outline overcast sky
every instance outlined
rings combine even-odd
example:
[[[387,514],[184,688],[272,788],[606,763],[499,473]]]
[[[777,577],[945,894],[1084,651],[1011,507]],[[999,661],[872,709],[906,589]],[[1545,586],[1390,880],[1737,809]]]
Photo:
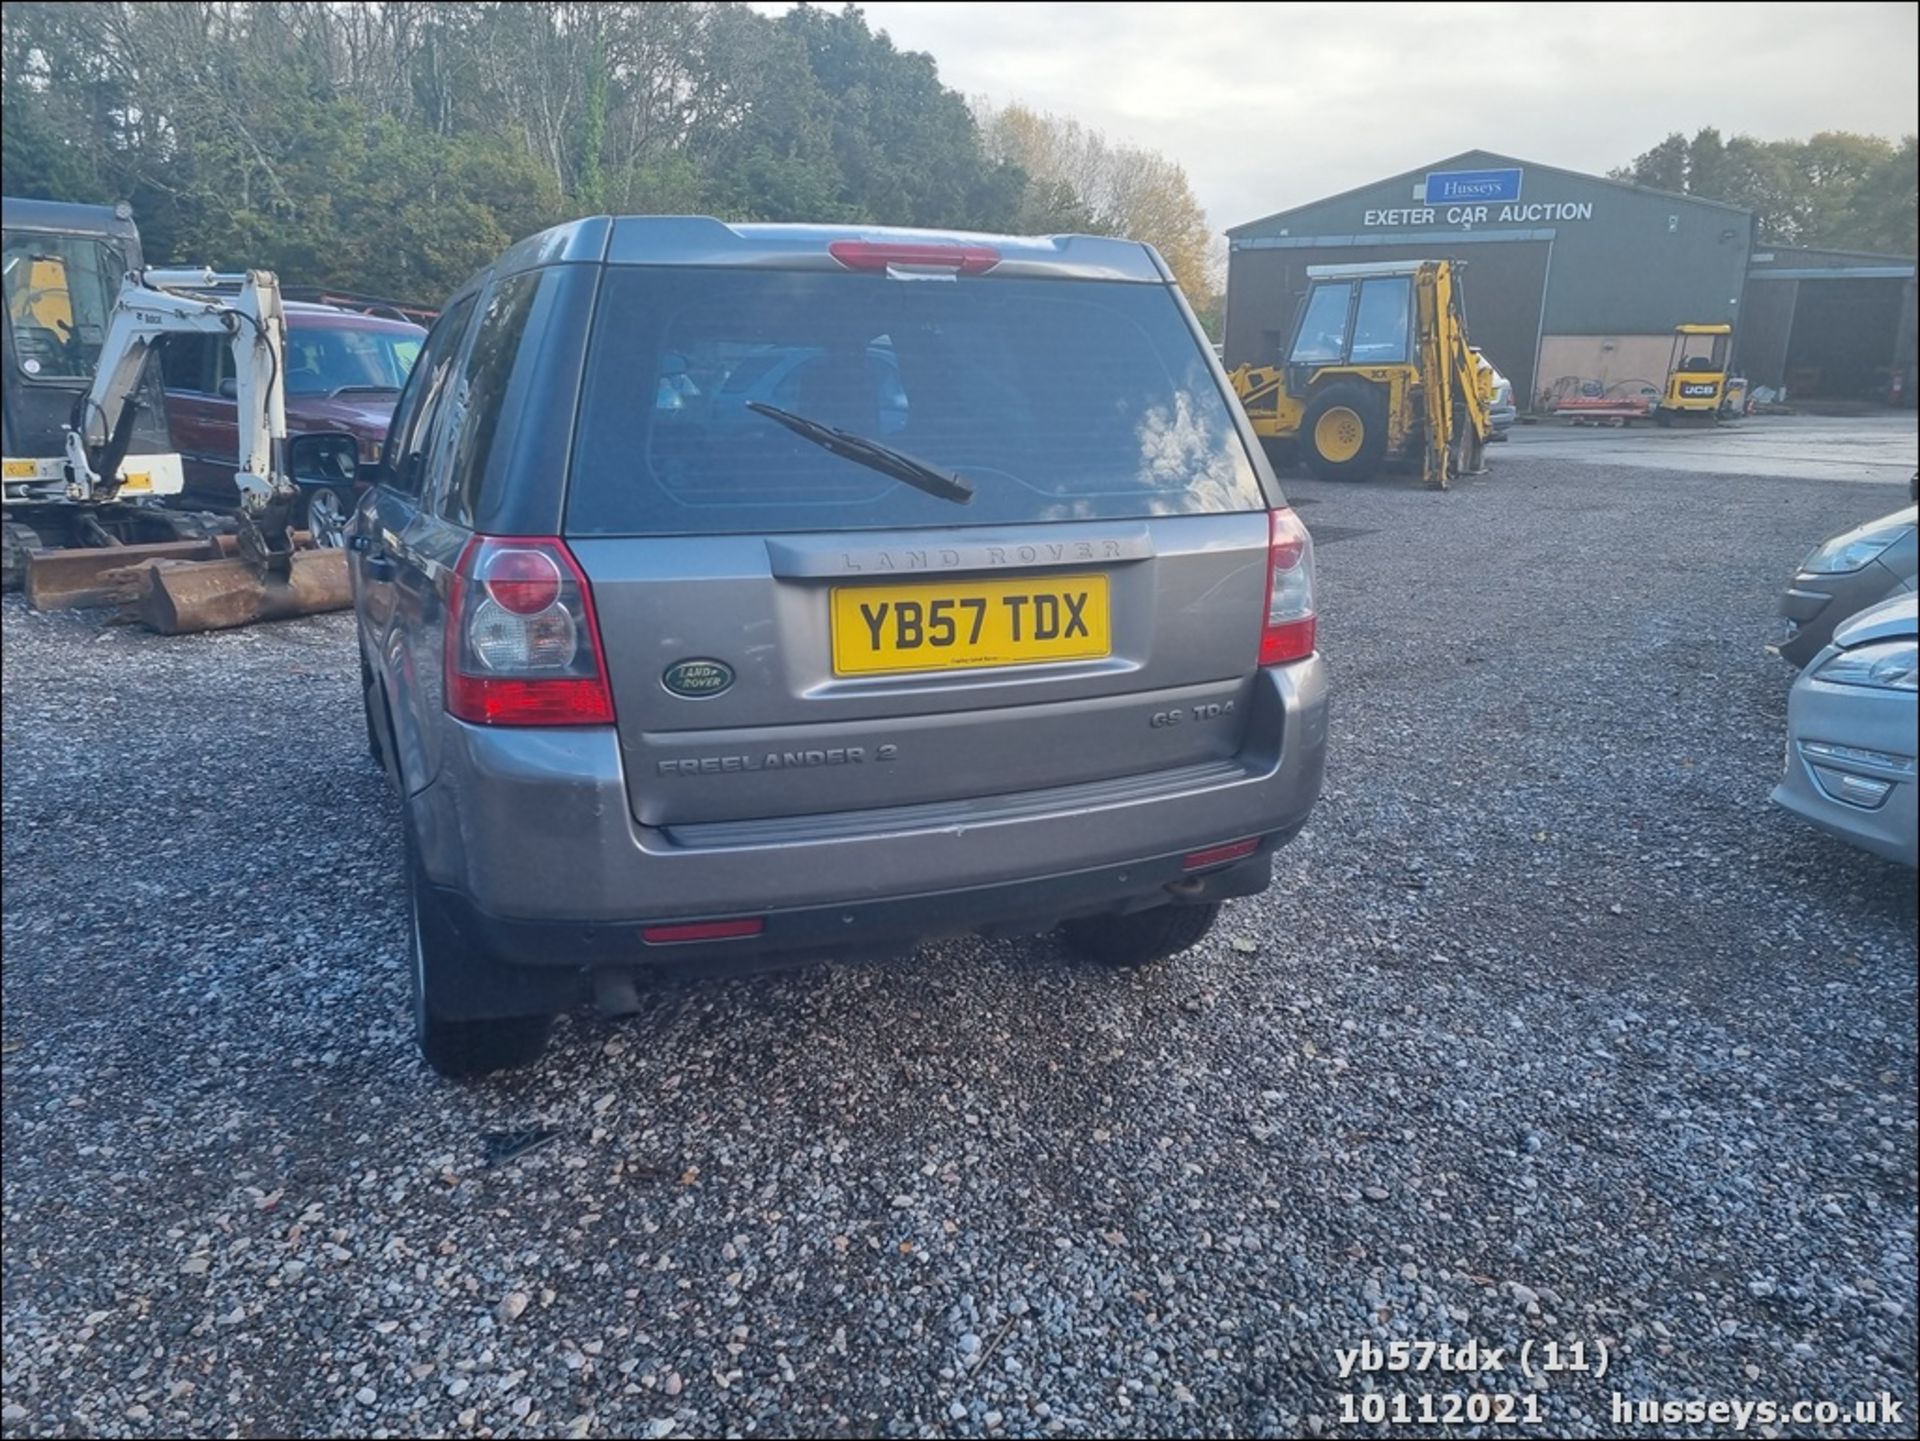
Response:
[[[1279,5],[1182,3],[1082,4],[1017,0],[1013,3],[868,3],[863,10],[902,47],[932,52],[944,82],[970,96],[1023,100],[1168,154],[1185,167],[1216,231],[1475,147],[1596,174],[1626,162],[1670,132],[1710,125],[1771,139],[1841,129],[1897,136],[1915,127],[1919,6],[1910,3],[1806,5],[1540,4]]]

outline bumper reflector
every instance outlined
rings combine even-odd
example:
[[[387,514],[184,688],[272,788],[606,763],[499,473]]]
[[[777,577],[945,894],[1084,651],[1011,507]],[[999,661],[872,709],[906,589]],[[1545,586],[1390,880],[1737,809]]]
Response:
[[[1191,872],[1216,866],[1244,858],[1254,853],[1262,842],[1256,837],[1204,849],[1184,856],[1182,864],[1184,871]]]
[[[737,919],[643,927],[642,936],[643,942],[649,944],[667,944],[745,938],[762,934],[765,924],[763,918]]]

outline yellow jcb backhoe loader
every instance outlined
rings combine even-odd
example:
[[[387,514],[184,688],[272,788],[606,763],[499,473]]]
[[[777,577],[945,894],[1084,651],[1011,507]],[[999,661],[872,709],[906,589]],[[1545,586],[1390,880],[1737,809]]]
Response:
[[[1444,490],[1453,476],[1480,472],[1484,448],[1491,435],[1492,369],[1481,364],[1470,346],[1454,265],[1447,260],[1308,267],[1309,286],[1286,358],[1279,366],[1242,365],[1230,377],[1257,433],[1277,451],[1295,454],[1323,479],[1365,480],[1390,461],[1419,455],[1424,482]]]

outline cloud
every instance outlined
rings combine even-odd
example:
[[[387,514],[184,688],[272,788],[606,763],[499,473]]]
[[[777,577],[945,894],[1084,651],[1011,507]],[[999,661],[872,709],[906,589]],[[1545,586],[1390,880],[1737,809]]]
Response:
[[[1895,135],[1914,129],[1918,8],[1910,3],[1751,7],[1430,5],[1076,4],[1018,0],[1014,3],[873,3],[863,6],[871,25],[888,31],[901,48],[930,51],[950,87],[1004,103],[1014,99],[1080,119],[1118,139],[1159,150],[1184,165],[1217,230],[1477,147],[1596,174],[1624,163],[1669,132],[1716,124],[1722,131],[1782,139],[1832,128]]]

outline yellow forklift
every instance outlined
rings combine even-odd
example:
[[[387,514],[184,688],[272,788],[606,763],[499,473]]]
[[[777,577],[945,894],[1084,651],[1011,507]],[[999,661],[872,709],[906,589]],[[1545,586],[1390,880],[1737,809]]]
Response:
[[[1733,331],[1731,324],[1680,323],[1676,328],[1663,394],[1652,412],[1657,425],[1683,424],[1711,425],[1727,410],[1729,402],[1728,367]]]
[[[1444,490],[1453,476],[1482,471],[1484,447],[1492,435],[1493,370],[1478,359],[1469,344],[1455,264],[1444,259],[1308,267],[1309,286],[1286,358],[1279,366],[1242,365],[1229,377],[1256,431],[1283,459],[1296,455],[1322,479],[1365,480],[1390,460],[1418,458],[1428,487]]]

